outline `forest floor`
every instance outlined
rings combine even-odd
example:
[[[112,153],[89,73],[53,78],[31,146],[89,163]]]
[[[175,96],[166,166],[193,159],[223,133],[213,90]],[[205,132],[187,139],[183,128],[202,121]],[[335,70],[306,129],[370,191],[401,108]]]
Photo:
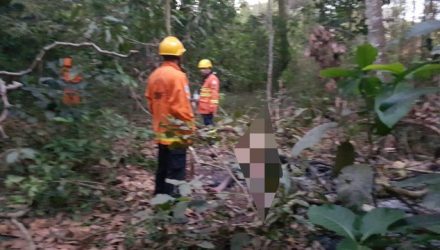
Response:
[[[216,208],[199,213],[187,208],[184,215],[189,219],[185,224],[165,223],[149,223],[155,213],[155,208],[150,204],[154,187],[154,172],[144,167],[124,164],[116,167],[114,181],[107,183],[93,182],[85,183],[98,192],[111,193],[115,191],[113,195],[104,195],[99,202],[88,211],[78,211],[78,213],[58,213],[51,217],[37,215],[33,213],[4,215],[0,216],[0,249],[110,249],[176,249],[176,242],[185,242],[189,249],[211,249],[213,245],[222,246],[214,249],[230,249],[222,241],[229,240],[234,231],[240,232],[255,233],[250,249],[266,249],[270,247],[277,249],[332,249],[325,244],[331,244],[332,238],[324,236],[319,239],[313,238],[307,225],[299,222],[281,226],[280,233],[284,234],[290,230],[296,231],[295,235],[286,235],[278,240],[261,233],[256,233],[261,225],[251,208],[245,194],[236,183],[226,189],[223,194],[214,194],[208,189],[221,181],[230,174],[223,167],[236,162],[233,153],[225,147],[218,145],[214,154],[208,147],[196,147],[198,163],[191,156],[188,165],[195,164],[195,175],[200,177],[205,187],[192,194],[208,201],[215,201],[219,204]],[[335,156],[336,145],[339,143],[337,130],[327,134],[314,149],[305,151],[303,157],[309,159],[314,159],[313,171],[304,170],[304,177],[298,178],[300,186],[310,187],[302,197],[308,204],[319,203],[319,194],[334,195],[334,187],[329,175]],[[388,149],[376,157],[377,174],[391,180],[400,179],[416,174],[440,172],[440,164],[429,155],[420,158],[415,154],[389,153],[399,151]],[[278,131],[277,136],[281,146],[286,151],[293,144],[288,141],[304,135],[310,128],[325,121],[325,117],[314,120],[311,127],[305,127],[288,125],[282,131]],[[379,201],[378,206],[399,208],[410,211],[417,202],[404,203],[398,199],[388,197]],[[146,142],[142,153],[148,158],[154,159],[156,154],[154,142]],[[413,114],[418,116],[412,120],[425,119],[424,113],[416,110]],[[299,168],[295,162],[290,162],[290,170]],[[369,149],[360,147],[359,158]],[[0,195],[0,202],[6,198]],[[214,236],[204,238],[203,234]],[[359,146],[364,141],[358,141]]]

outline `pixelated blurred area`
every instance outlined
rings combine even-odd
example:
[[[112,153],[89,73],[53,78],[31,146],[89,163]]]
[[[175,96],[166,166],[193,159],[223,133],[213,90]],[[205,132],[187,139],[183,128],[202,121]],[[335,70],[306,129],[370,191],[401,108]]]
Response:
[[[234,151],[244,176],[250,194],[257,208],[259,219],[264,220],[271,206],[278,188],[281,175],[281,165],[276,142],[267,106],[261,110],[258,117],[252,121],[251,125],[248,130],[239,140],[235,147]]]

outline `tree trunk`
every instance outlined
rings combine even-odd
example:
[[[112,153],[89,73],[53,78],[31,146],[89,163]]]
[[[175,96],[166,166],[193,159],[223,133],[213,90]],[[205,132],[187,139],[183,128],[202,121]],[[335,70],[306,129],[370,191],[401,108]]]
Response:
[[[171,29],[171,0],[165,0],[165,24],[167,35],[171,35],[172,34]]]
[[[271,110],[272,88],[273,82],[273,54],[274,36],[274,32],[272,18],[272,0],[268,0],[267,7],[267,23],[269,39],[268,46],[268,68],[267,77],[266,96],[269,107],[270,112]]]
[[[290,58],[289,51],[288,35],[287,20],[288,22],[287,1],[285,0],[278,0],[278,10],[280,19],[278,24],[279,40],[279,49],[277,50],[279,57],[279,61],[275,70],[273,78],[276,80],[280,78],[283,72],[288,66]]]
[[[378,49],[379,53],[377,63],[384,63],[387,61],[385,51],[386,42],[385,37],[385,29],[383,24],[382,11],[382,0],[365,0],[366,10],[365,14],[367,19],[368,29],[368,41],[374,46]]]

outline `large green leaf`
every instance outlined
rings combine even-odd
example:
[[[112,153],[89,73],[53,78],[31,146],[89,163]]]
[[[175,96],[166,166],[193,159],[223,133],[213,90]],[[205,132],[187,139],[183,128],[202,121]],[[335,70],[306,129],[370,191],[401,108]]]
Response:
[[[431,191],[424,197],[421,205],[422,205],[425,207],[434,211],[439,211],[440,213],[440,192],[436,191],[429,190]]]
[[[423,228],[435,233],[440,234],[440,214],[433,214],[431,215],[416,215],[402,219],[398,221],[391,226],[392,229],[400,230],[410,228],[421,229]]]
[[[412,72],[412,75],[416,78],[424,79],[428,79],[437,74],[440,74],[440,64],[427,64],[423,66]]]
[[[332,205],[324,205],[320,206],[313,206],[309,208],[307,214],[311,222],[317,225],[319,225],[338,234],[339,235],[347,237],[355,241],[356,239],[356,232],[354,227],[354,223],[356,219],[356,215],[350,210],[340,206]]]
[[[362,219],[360,229],[362,236],[361,240],[362,242],[366,240],[371,236],[377,234],[381,235],[385,234],[390,226],[397,221],[405,217],[405,213],[402,211],[393,209],[383,208],[376,208],[365,215]]]
[[[376,59],[378,54],[378,50],[370,44],[366,44],[358,47],[357,49],[355,59],[356,57],[356,62],[360,68],[363,68],[371,64],[373,64]]]
[[[440,174],[423,174],[411,178],[405,179],[405,180],[393,183],[393,185],[400,187],[419,187],[425,185],[435,185],[440,184]]]
[[[305,149],[311,147],[320,141],[321,139],[329,129],[334,128],[338,125],[337,123],[333,122],[329,123],[322,124],[314,128],[308,132],[296,143],[292,149],[292,156],[296,157],[297,156]]]
[[[350,239],[344,239],[338,244],[336,249],[339,250],[370,250],[372,249],[365,246],[363,246],[354,241]]]
[[[352,70],[343,68],[333,67],[331,68],[327,68],[323,70],[320,71],[320,76],[323,77],[329,78],[346,77],[351,77],[357,75],[355,74],[357,73]]]
[[[411,110],[414,101],[423,95],[433,93],[440,91],[440,88],[421,88],[417,89],[413,88],[409,88],[399,89],[397,85],[395,91],[391,95],[383,94],[376,97],[375,102],[375,111],[382,122],[386,125],[391,128]]]
[[[387,71],[391,72],[395,74],[399,74],[403,73],[406,69],[404,65],[400,63],[394,63],[392,64],[372,64],[365,67],[361,70],[367,71],[376,70],[383,71]]]
[[[372,195],[374,180],[374,175],[373,171],[371,167],[367,165],[353,165],[344,168],[341,173],[336,180],[336,187],[338,200],[342,201],[346,205],[351,207],[355,207],[359,208],[364,204],[372,203]]]

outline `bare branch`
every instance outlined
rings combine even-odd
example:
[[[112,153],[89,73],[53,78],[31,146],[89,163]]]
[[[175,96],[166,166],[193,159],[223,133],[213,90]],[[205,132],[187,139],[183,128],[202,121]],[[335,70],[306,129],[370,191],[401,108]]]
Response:
[[[3,110],[0,116],[0,136],[1,135],[3,139],[7,139],[8,137],[4,130],[2,125],[1,124],[8,117],[9,113],[9,109],[12,105],[9,102],[7,94],[8,90],[11,90],[19,88],[23,86],[23,84],[14,80],[12,84],[8,85],[0,78],[0,96],[3,103]]]
[[[422,126],[431,130],[434,132],[435,132],[440,135],[440,129],[435,126],[430,125],[425,123],[426,122],[414,120],[408,119],[406,119],[401,121],[404,123],[418,125]]]
[[[136,50],[130,50],[128,54],[122,54],[112,51],[102,49],[94,43],[89,42],[77,43],[63,42],[57,41],[53,43],[48,45],[47,45],[41,49],[39,53],[34,60],[30,66],[30,67],[25,70],[17,72],[4,71],[0,71],[0,75],[17,76],[22,76],[31,73],[39,63],[40,63],[47,52],[48,51],[56,47],[64,46],[67,47],[76,47],[74,48],[83,47],[91,47],[95,49],[98,53],[119,57],[126,58],[130,56],[135,53],[140,52]]]
[[[0,213],[0,218],[18,218],[23,216],[29,212],[30,210],[29,208],[25,208],[25,209],[14,212],[6,213]]]
[[[37,249],[35,244],[29,232],[22,223],[21,223],[14,218],[12,218],[11,221],[13,224],[17,226],[23,235],[23,236],[28,243],[29,245],[29,250],[35,250]]]

